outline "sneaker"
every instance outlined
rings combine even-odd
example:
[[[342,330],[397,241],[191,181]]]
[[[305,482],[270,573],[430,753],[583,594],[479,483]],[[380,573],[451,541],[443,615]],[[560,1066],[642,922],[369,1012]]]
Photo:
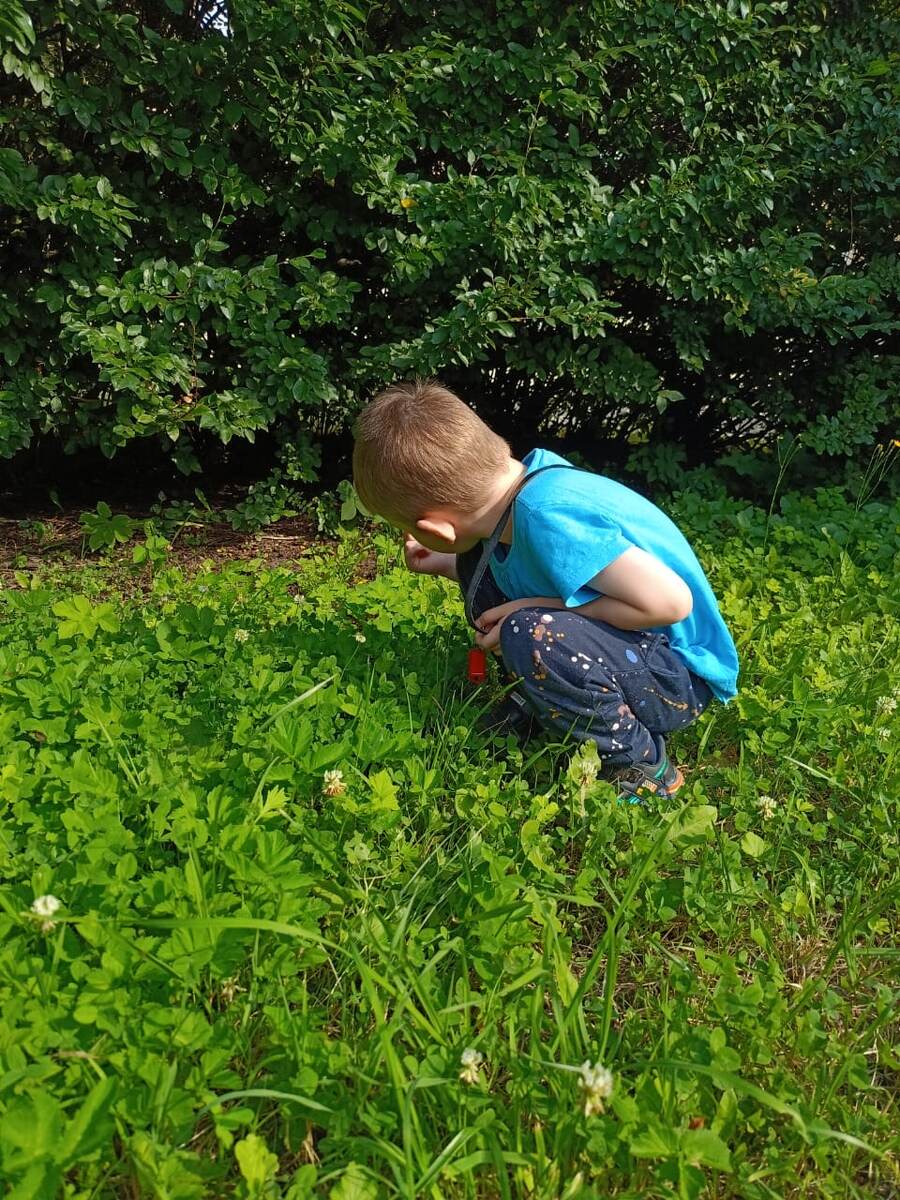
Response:
[[[660,756],[654,764],[635,763],[621,772],[617,777],[616,782],[619,788],[618,801],[637,804],[648,798],[673,799],[685,781],[683,774],[668,757],[664,741],[660,736],[655,739]]]
[[[511,735],[517,738],[521,744],[525,744],[539,729],[539,724],[521,696],[512,691],[501,703],[479,718],[477,726],[480,731],[490,735],[503,737]]]

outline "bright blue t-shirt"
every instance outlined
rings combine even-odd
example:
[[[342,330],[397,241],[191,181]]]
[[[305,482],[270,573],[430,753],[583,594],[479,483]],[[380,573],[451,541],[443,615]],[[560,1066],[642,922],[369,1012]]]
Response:
[[[586,584],[633,545],[655,556],[682,578],[692,591],[693,610],[684,620],[659,629],[692,672],[706,680],[720,701],[735,696],[738,671],[737,651],[700,563],[681,531],[656,505],[621,483],[591,472],[563,469],[545,472],[523,487],[514,504],[512,543],[505,554],[502,545],[492,557],[491,570],[498,585],[510,599],[540,595],[560,597],[569,608],[596,600],[598,593]],[[528,473],[551,464],[565,464],[565,458],[538,448],[523,459]]]

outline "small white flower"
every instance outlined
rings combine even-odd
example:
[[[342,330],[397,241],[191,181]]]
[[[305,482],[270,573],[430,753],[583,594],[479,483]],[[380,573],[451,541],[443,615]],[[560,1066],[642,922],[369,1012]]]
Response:
[[[891,730],[886,727],[882,727],[879,732],[879,736],[884,740],[888,740],[891,736]]]
[[[611,1095],[613,1090],[613,1074],[599,1063],[592,1065],[587,1061],[580,1066],[580,1084],[584,1106],[584,1115],[589,1117],[603,1111],[603,1101]]]
[[[586,789],[592,786],[596,781],[598,774],[598,763],[589,759],[584,759],[579,763],[578,772],[578,783],[581,788]]]
[[[360,632],[356,632],[354,636],[356,641],[361,644],[366,642],[366,636]]]
[[[852,245],[847,251],[843,252],[842,257],[845,265],[850,266],[858,256],[858,252]]]
[[[234,631],[234,640],[239,643],[244,643],[250,638],[250,634],[246,629],[240,628],[236,628]]]
[[[223,1001],[226,1005],[230,1005],[238,994],[247,990],[240,986],[236,978],[232,977],[221,982],[220,994]]]
[[[892,695],[879,698],[877,702],[877,707],[878,711],[887,714],[891,714],[897,709],[897,699]]]
[[[51,919],[62,906],[62,902],[52,894],[46,894],[36,898],[32,903],[31,910],[34,915],[42,919],[41,930],[45,933],[50,932],[55,926],[55,922]]]
[[[36,898],[31,906],[32,910],[37,916],[45,918],[51,917],[62,907],[62,903],[58,898],[51,894],[46,894]]]
[[[776,801],[769,795],[760,795],[757,802],[762,815],[765,820],[769,820],[774,816],[777,806]]]
[[[470,1047],[462,1051],[461,1062],[460,1080],[468,1084],[477,1084],[479,1077],[479,1071],[484,1061],[482,1053]]]
[[[334,797],[342,795],[346,790],[346,785],[344,781],[343,772],[339,769],[325,770],[323,777],[323,786],[322,791],[325,796]]]

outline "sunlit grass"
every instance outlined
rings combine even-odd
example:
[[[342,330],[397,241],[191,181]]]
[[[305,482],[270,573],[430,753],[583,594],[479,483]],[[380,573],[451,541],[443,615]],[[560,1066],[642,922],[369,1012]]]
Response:
[[[721,499],[691,503],[690,521],[743,654],[742,695],[672,743],[689,781],[676,807],[618,806],[572,745],[487,740],[476,727],[494,692],[470,692],[461,680],[467,636],[450,586],[403,575],[388,542],[378,541],[379,578],[348,588],[354,546],[344,545],[336,578],[325,556],[294,574],[238,567],[189,579],[161,570],[145,601],[112,602],[114,621],[64,638],[52,605],[73,588],[99,600],[105,580],[95,569],[0,596],[0,924],[1,1168],[20,1196],[331,1197],[887,1197],[897,1185],[895,1090],[898,733],[897,508],[851,505],[829,493],[815,510],[798,502],[786,520]],[[611,1095],[591,1091],[583,1063],[612,1072]],[[31,903],[49,893],[63,902],[45,930]]]

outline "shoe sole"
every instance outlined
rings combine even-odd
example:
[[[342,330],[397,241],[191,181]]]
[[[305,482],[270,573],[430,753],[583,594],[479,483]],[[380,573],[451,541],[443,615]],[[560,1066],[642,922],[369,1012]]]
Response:
[[[665,789],[666,796],[669,798],[673,798],[681,788],[685,782],[683,774],[680,768],[675,767],[675,771],[676,775],[675,780],[671,786]]]

